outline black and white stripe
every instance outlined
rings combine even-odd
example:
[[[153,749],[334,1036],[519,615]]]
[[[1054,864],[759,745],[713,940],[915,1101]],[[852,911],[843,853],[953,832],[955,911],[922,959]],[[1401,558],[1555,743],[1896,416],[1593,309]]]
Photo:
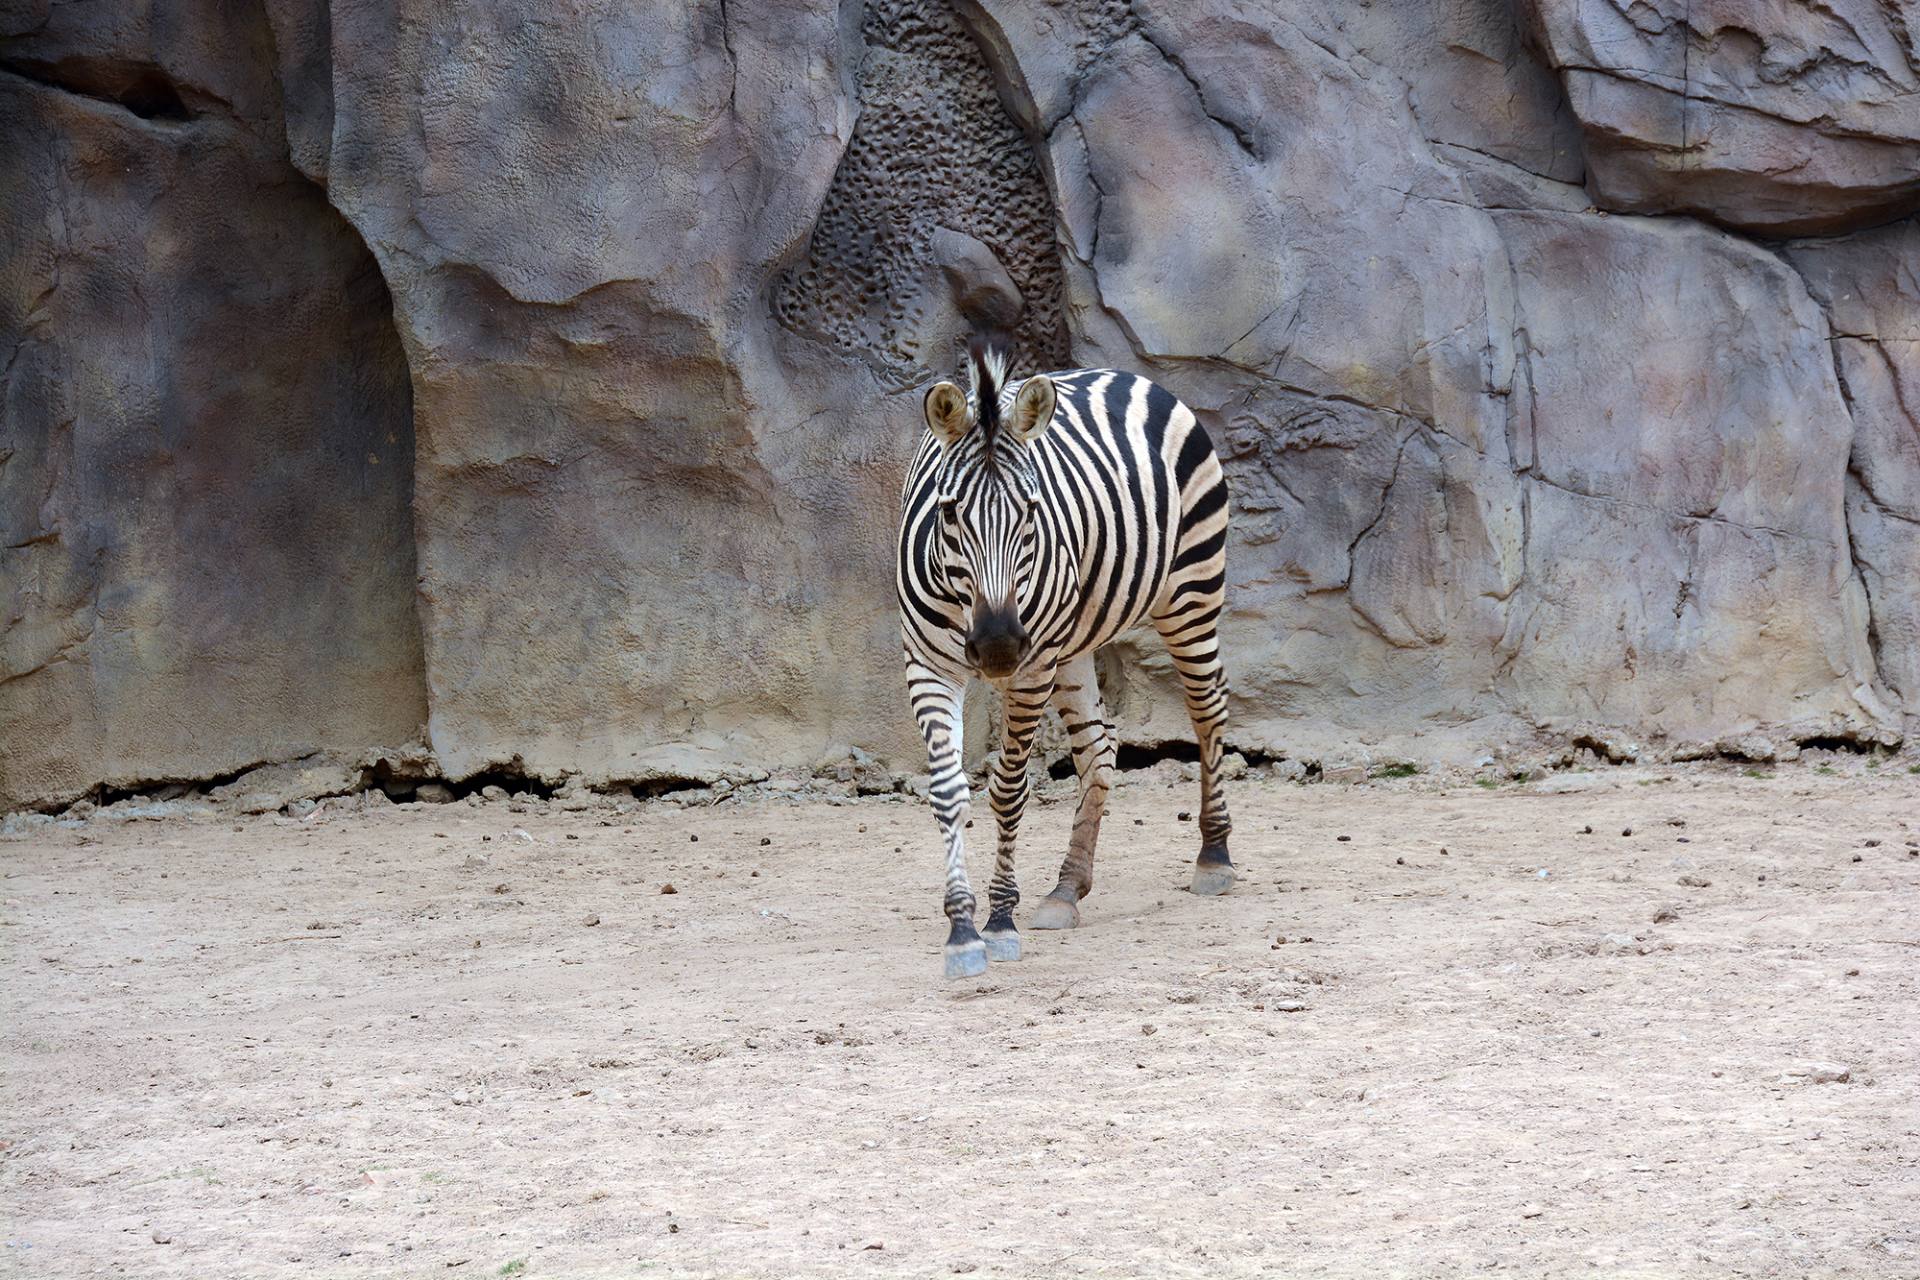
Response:
[[[927,431],[904,484],[897,579],[909,695],[930,756],[932,805],[946,845],[947,974],[970,977],[993,959],[1019,958],[1013,846],[1025,803],[1032,735],[1049,701],[1059,710],[1069,734],[1081,791],[1069,850],[1057,885],[1028,921],[1035,928],[1073,927],[1092,881],[1092,863],[1116,746],[1094,677],[1093,653],[1129,628],[1150,619],[1159,632],[1179,673],[1200,748],[1202,845],[1192,882],[1195,893],[1223,893],[1233,882],[1227,847],[1230,822],[1218,782],[1228,694],[1215,631],[1223,606],[1228,496],[1219,460],[1203,427],[1181,401],[1148,379],[1113,370],[1076,370],[1007,384],[1002,349],[977,339],[970,354],[972,393],[942,382],[926,395]],[[965,868],[963,832],[970,793],[961,760],[961,709],[964,686],[978,675],[1002,691],[1005,736],[988,791],[998,833],[985,936],[974,927],[975,899]]]

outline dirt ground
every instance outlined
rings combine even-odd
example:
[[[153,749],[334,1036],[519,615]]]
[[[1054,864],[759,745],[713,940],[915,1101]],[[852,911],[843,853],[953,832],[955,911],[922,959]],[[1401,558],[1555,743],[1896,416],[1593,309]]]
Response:
[[[908,799],[650,804],[635,814],[465,803],[287,817],[90,821],[2,840],[0,1271],[20,1276],[1364,1276],[1441,1274],[1914,1277],[1920,1265],[1920,775],[1855,763],[1843,767],[1605,769],[1490,789],[1407,780],[1338,787],[1252,779],[1231,786],[1241,883],[1223,900],[1189,896],[1193,790],[1154,776],[1118,788],[1080,930],[1026,936],[1027,958],[958,985],[941,981],[938,844],[925,807]],[[1028,816],[1028,902],[1051,886],[1071,811],[1061,784]],[[989,854],[985,820],[974,827],[977,876]]]

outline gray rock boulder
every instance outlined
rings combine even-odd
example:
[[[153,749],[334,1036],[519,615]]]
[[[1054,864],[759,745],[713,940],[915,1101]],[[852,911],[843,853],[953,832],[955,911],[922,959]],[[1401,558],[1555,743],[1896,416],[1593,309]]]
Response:
[[[1837,231],[1879,223],[1920,209],[1920,61],[1908,6],[1895,0],[1845,0],[1819,5],[1751,4],[1713,0],[1520,0],[1533,36],[1564,80],[1568,99],[1586,134],[1588,187],[1606,208],[1647,213],[1690,212],[1734,227],[1774,235]]]

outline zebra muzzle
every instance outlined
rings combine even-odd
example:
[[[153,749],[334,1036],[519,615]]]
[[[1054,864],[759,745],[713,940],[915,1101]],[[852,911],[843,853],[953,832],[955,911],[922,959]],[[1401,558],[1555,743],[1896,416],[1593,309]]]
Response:
[[[990,679],[1002,678],[1012,673],[1027,655],[1030,641],[1015,612],[1009,611],[989,611],[977,615],[966,639],[965,654],[970,665]]]

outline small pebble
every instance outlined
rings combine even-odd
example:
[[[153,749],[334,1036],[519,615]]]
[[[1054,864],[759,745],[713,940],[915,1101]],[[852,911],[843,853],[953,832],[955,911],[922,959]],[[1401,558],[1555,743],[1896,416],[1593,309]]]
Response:
[[[1679,919],[1679,914],[1673,906],[1664,906],[1656,910],[1652,918],[1655,924],[1675,922]]]
[[[1191,820],[1192,816],[1189,811],[1180,811],[1177,815],[1177,821],[1186,822]]]
[[[697,834],[689,833],[689,841],[692,843],[696,843],[700,840]]]
[[[1396,857],[1395,861],[1396,865],[1405,865],[1404,857]]]
[[[1864,847],[1871,848],[1879,847],[1881,840],[1871,838],[1864,841]]]
[[[1852,863],[1859,863],[1863,861],[1863,856],[1859,854],[1854,854],[1851,858]]]
[[[596,914],[588,914],[582,921],[583,926],[588,927],[594,927],[600,925],[600,917]]]
[[[151,1238],[153,1243],[163,1245],[172,1243],[172,1239],[171,1235],[156,1231],[152,1233]]]
[[[677,887],[670,883],[662,885],[659,892],[663,895],[673,895],[678,893]]]
[[[1336,837],[1337,842],[1351,842],[1351,836],[1343,834]]]
[[[1593,834],[1593,828],[1590,823],[1581,828],[1580,834]]]
[[[772,842],[770,837],[766,837],[762,836],[759,841],[760,846],[770,846]]]
[[[1699,876],[1688,874],[1678,878],[1677,882],[1681,887],[1700,888],[1710,887],[1711,881]]]
[[[1633,833],[1631,827],[1622,828],[1621,835],[1624,837],[1630,837]]]

